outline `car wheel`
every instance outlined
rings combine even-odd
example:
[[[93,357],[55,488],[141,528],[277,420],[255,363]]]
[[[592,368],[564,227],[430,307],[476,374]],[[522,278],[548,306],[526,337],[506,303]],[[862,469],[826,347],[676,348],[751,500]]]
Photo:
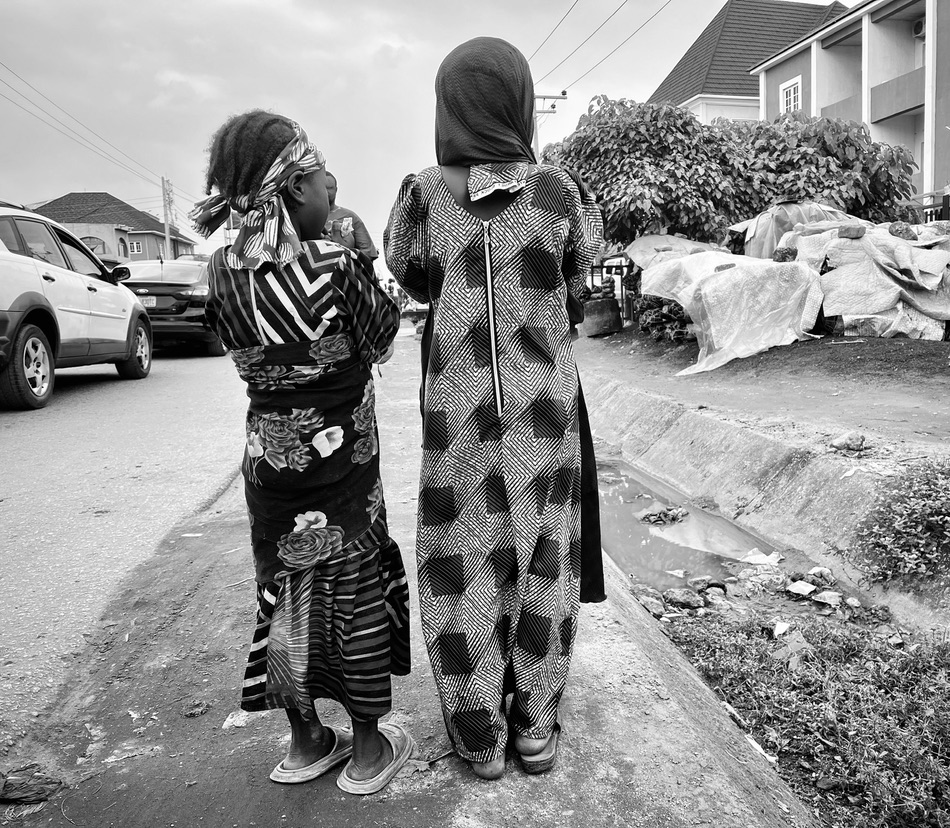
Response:
[[[0,374],[0,403],[10,408],[21,409],[40,409],[48,403],[53,391],[55,377],[52,353],[47,337],[39,327],[27,323],[17,334],[13,343],[10,363]]]
[[[141,379],[147,377],[150,371],[152,359],[152,347],[151,336],[146,326],[141,320],[137,320],[133,329],[131,354],[128,359],[115,363],[119,376],[125,379]]]
[[[206,355],[214,357],[220,357],[226,355],[228,352],[228,348],[224,345],[220,339],[216,338],[213,341],[206,344]]]

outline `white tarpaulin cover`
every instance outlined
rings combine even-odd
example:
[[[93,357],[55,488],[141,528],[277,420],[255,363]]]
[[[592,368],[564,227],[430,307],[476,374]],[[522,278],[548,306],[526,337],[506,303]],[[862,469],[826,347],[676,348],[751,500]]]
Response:
[[[751,219],[732,226],[730,230],[745,233],[744,248],[745,255],[754,257],[771,259],[783,236],[798,225],[827,220],[850,221],[858,221],[847,214],[835,208],[814,202],[783,202],[774,205]]]
[[[678,258],[686,255],[720,249],[715,245],[694,241],[675,235],[648,234],[638,238],[625,248],[624,252],[630,260],[644,270],[656,263]]]
[[[675,300],[683,305],[695,325],[700,349],[698,362],[677,375],[686,375],[711,370],[737,358],[746,357],[773,347],[811,338],[806,332],[814,327],[823,297],[817,271],[805,262],[777,263],[767,260],[714,251],[685,256],[652,265],[642,273],[642,293]],[[717,272],[717,267],[730,266]]]
[[[901,334],[914,338],[941,340],[944,334],[944,322],[950,319],[950,237],[936,233],[926,226],[916,228],[920,241],[908,241],[891,235],[886,224],[869,227],[860,239],[838,238],[838,224],[824,222],[820,224],[800,226],[782,238],[781,245],[798,248],[797,259],[820,269],[827,259],[826,271],[820,278],[824,295],[824,315],[843,317],[847,334],[893,336]]]

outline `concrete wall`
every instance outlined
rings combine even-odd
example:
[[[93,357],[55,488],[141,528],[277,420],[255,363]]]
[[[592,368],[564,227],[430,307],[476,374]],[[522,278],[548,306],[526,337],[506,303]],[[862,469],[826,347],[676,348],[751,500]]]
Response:
[[[141,242],[143,249],[141,253],[130,253],[130,257],[133,261],[138,260],[152,260],[161,257],[167,259],[173,259],[180,255],[192,253],[194,249],[194,245],[186,241],[171,238],[171,252],[167,255],[163,255],[164,241],[164,234],[155,234],[143,232],[130,233],[130,242]]]
[[[869,83],[872,88],[879,84],[910,72],[917,68],[916,57],[916,41],[912,33],[912,21],[887,19],[871,25],[869,29]]]
[[[82,223],[63,223],[65,227],[76,236],[81,239],[85,237],[95,237],[101,239],[106,245],[105,253],[114,256],[119,256],[119,239],[128,240],[128,232],[110,224]]]
[[[916,117],[914,113],[908,113],[871,125],[871,131],[872,139],[893,145],[900,145],[905,147],[913,153],[915,158],[918,162],[919,147],[914,147]]]
[[[733,120],[759,120],[759,99],[726,98],[703,97],[691,101],[686,108],[694,114],[702,123],[709,124],[716,118],[721,117]]]
[[[819,112],[833,105],[859,95],[857,120],[860,120],[861,65],[861,46],[842,46],[825,49],[819,46],[817,52],[817,73],[815,93],[817,97],[817,108]]]
[[[781,103],[779,93],[780,86],[800,75],[801,79],[801,90],[800,109],[807,113],[811,111],[812,82],[811,77],[811,58],[809,49],[805,49],[770,69],[766,72],[766,119],[771,120],[779,115]]]
[[[905,147],[912,152],[916,161],[920,165],[919,147],[915,146],[915,125],[916,117],[914,113],[903,114],[878,123],[873,123],[870,127],[872,140],[883,142],[893,146],[900,145]]]

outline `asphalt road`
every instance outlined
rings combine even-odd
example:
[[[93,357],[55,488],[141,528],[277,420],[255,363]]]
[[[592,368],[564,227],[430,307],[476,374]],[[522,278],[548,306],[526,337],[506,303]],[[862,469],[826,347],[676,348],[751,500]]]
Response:
[[[32,412],[0,411],[0,729],[0,757],[51,700],[86,640],[108,620],[100,618],[120,580],[153,553],[160,540],[173,525],[218,495],[238,473],[243,441],[243,419],[247,400],[230,358],[195,357],[183,352],[157,352],[149,378],[139,381],[121,381],[112,365],[57,371],[54,396],[48,408]]]

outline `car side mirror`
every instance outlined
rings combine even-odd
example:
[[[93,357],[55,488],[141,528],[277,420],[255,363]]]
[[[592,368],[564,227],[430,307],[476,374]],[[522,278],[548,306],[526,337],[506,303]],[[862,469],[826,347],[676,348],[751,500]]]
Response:
[[[122,265],[118,265],[112,269],[111,276],[116,283],[127,280],[131,277],[131,270],[126,266]]]

